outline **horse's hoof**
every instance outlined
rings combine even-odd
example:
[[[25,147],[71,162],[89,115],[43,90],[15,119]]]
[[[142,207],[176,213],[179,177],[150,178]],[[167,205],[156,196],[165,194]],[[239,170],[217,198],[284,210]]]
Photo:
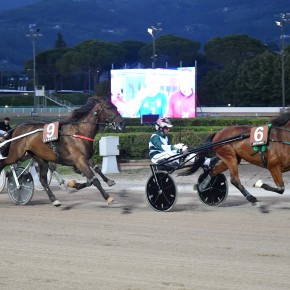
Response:
[[[260,205],[260,204],[259,202],[255,202],[251,204],[253,205],[251,206],[253,206],[257,207],[260,211],[262,213],[268,213],[270,212],[267,205]]]
[[[259,200],[255,199],[257,198],[251,195],[250,195],[246,197],[247,200],[252,203],[253,206],[257,205],[255,203],[259,202],[257,201]]]
[[[252,186],[254,187],[261,188],[263,184],[262,180],[260,179]]]
[[[259,208],[262,214],[263,213],[269,213],[270,211],[269,212],[268,206],[264,205],[261,205],[263,206],[259,206],[261,207]]]
[[[108,205],[111,205],[115,203],[114,199],[111,197],[110,196],[107,200]]]
[[[61,203],[57,200],[56,200],[52,203],[53,205],[53,206],[57,207],[61,206]]]
[[[72,180],[68,182],[67,185],[68,187],[75,188],[76,184],[76,180]]]
[[[116,184],[114,181],[109,179],[107,182],[107,185],[110,187]]]

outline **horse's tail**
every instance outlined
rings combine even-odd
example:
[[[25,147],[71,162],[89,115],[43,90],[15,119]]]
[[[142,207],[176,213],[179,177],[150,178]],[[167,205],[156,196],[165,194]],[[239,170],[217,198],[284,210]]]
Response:
[[[205,143],[211,143],[213,139],[217,132],[215,132],[211,134],[206,138]]]
[[[203,150],[195,156],[195,158],[194,162],[189,168],[182,172],[177,175],[181,176],[185,176],[193,174],[204,164],[206,157],[210,156],[212,154],[212,150],[210,147],[209,149],[205,149]],[[204,143],[203,145],[205,146],[212,142],[213,139],[216,133],[217,132],[213,133],[206,138]]]
[[[208,145],[211,143],[212,143],[212,142],[214,138],[217,133],[218,132],[215,132],[211,134],[206,138],[205,143],[205,144],[209,144]],[[208,149],[204,150],[203,154],[204,153],[207,157],[208,156],[212,155],[213,150],[212,147],[209,146],[210,147]]]

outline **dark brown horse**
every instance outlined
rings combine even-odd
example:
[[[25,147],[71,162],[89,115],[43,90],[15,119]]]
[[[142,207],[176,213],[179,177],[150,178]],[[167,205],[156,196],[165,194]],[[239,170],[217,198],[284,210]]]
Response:
[[[290,167],[290,113],[282,113],[277,117],[272,119],[270,123],[268,138],[268,143],[264,148],[260,147],[257,151],[254,150],[250,142],[250,132],[252,127],[248,126],[232,126],[226,127],[218,132],[211,135],[207,141],[214,143],[240,136],[236,141],[230,142],[213,147],[213,149],[220,160],[209,172],[209,176],[214,176],[229,169],[231,182],[246,198],[250,202],[254,204],[257,202],[257,198],[250,194],[241,183],[239,175],[238,166],[242,159],[243,159],[252,164],[268,169],[277,187],[273,187],[264,183],[260,180],[256,182],[254,186],[282,194],[285,189],[282,173],[289,171]],[[205,178],[205,180],[200,184],[201,188],[205,188],[210,178]]]
[[[91,169],[89,161],[93,154],[93,140],[100,126],[109,126],[115,129],[123,129],[125,123],[114,105],[104,98],[95,96],[88,99],[87,103],[79,108],[73,111],[59,123],[58,134],[58,139],[47,143],[43,141],[43,129],[45,124],[43,122],[33,121],[22,123],[16,127],[9,135],[14,140],[9,143],[9,151],[6,159],[0,161],[0,173],[5,166],[13,164],[20,160],[23,160],[27,154],[36,160],[39,165],[40,181],[43,187],[46,191],[50,200],[54,206],[60,206],[61,204],[56,198],[50,189],[47,180],[48,161],[67,166],[74,166],[87,177],[88,181],[97,187],[108,204],[112,204],[113,200],[105,191]],[[23,136],[23,134],[34,132],[36,133]],[[22,137],[17,139],[18,135]]]

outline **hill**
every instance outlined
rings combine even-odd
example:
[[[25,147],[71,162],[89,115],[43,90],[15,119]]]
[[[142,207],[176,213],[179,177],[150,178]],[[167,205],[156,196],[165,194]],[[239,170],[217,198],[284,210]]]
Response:
[[[36,23],[44,37],[36,41],[36,50],[41,51],[53,48],[57,33],[61,32],[66,42],[70,47],[85,40],[94,38],[107,41],[137,40],[148,42],[152,40],[147,31],[148,27],[160,22],[163,28],[162,34],[173,34],[203,43],[213,37],[234,34],[246,34],[265,42],[279,42],[280,29],[275,25],[275,15],[279,15],[281,12],[286,13],[289,5],[287,0],[264,0],[262,6],[260,0],[217,0],[213,1],[197,0],[146,0],[142,1],[132,0],[45,0],[39,1],[27,0],[21,2],[31,4],[22,7],[18,6],[21,1],[12,0],[8,2],[14,2],[16,8],[0,10],[0,35],[1,39],[0,50],[0,61],[5,60],[5,69],[22,68],[25,60],[32,58],[32,47],[30,41],[26,36],[29,24]]]
[[[23,7],[28,5],[31,4],[38,2],[40,0],[1,0],[0,11],[9,9]]]

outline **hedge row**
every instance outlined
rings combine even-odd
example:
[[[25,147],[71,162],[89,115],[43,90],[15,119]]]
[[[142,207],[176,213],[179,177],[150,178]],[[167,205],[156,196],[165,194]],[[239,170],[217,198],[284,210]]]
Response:
[[[135,133],[125,133],[117,134],[115,133],[97,134],[95,138],[95,154],[93,159],[98,163],[101,161],[101,157],[99,155],[99,141],[101,137],[110,136],[119,136],[119,147],[120,155],[117,157],[119,161],[125,162],[129,160],[133,160],[148,159],[148,143],[149,139],[153,132],[137,132]],[[196,148],[202,145],[210,134],[209,132],[201,132],[187,131],[185,130],[181,132],[174,132],[170,134],[172,143],[182,143],[187,144],[189,148]]]
[[[202,146],[209,135],[222,129],[223,127],[235,125],[245,125],[256,126],[266,124],[269,122],[269,118],[205,118],[188,119],[172,119],[173,126],[170,131],[172,143],[182,143],[186,144],[191,148],[196,148]],[[103,131],[96,135],[95,142],[95,151],[94,160],[99,163],[102,159],[99,155],[99,141],[102,136],[119,136],[119,148],[120,154],[117,158],[121,161],[133,160],[148,159],[148,141],[150,137],[155,130],[154,125],[142,125],[139,118],[135,118],[131,119],[126,119],[127,127],[126,125],[125,133],[117,133],[111,130]]]
[[[269,118],[263,117],[250,117],[246,118],[240,117],[219,117],[215,118],[211,117],[196,117],[198,118],[181,119],[177,118],[175,119],[171,119],[171,121],[173,125],[179,127],[204,126],[222,126],[220,127],[235,125],[259,125],[267,123],[269,120]],[[142,128],[151,127],[148,125],[142,125],[140,119],[141,118],[125,118],[126,123],[128,127],[135,126],[137,126]]]

